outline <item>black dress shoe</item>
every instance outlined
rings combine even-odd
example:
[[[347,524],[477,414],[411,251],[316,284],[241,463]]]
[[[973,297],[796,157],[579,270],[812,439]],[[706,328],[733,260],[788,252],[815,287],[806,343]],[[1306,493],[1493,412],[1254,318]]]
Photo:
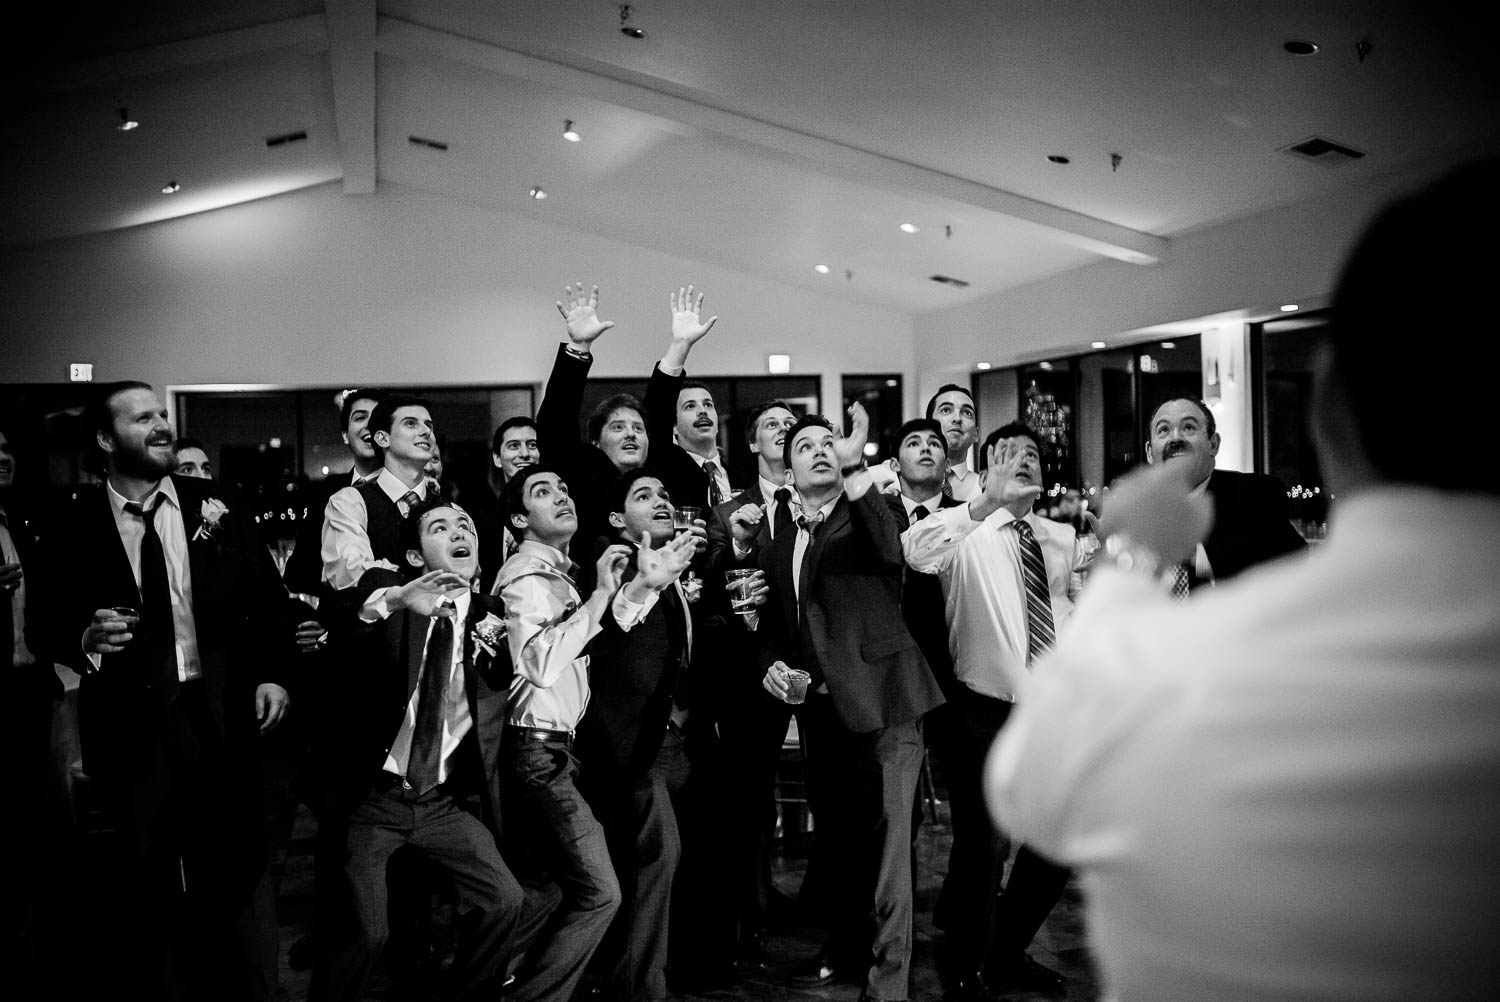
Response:
[[[1006,960],[992,963],[986,970],[985,984],[992,989],[1002,990],[1038,992],[1060,997],[1066,993],[1066,978],[1035,961],[1025,954],[1019,954]]]

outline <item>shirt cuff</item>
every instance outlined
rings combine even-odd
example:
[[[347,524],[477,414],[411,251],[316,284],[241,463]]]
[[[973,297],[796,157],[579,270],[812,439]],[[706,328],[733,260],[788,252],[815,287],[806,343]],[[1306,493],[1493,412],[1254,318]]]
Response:
[[[844,491],[849,501],[856,501],[867,493],[873,484],[873,479],[869,470],[864,468],[844,478]]]
[[[361,607],[359,613],[359,618],[364,622],[371,623],[379,621],[389,617],[391,613],[387,600],[387,595],[393,588],[386,588],[371,593]]]
[[[653,591],[642,603],[635,603],[625,597],[625,590],[622,586],[616,593],[611,603],[611,611],[618,625],[627,632],[644,620],[656,603],[660,594]]]
[[[742,547],[738,540],[732,540],[732,546],[734,555],[737,560],[743,560],[752,554],[753,550],[749,547]]]

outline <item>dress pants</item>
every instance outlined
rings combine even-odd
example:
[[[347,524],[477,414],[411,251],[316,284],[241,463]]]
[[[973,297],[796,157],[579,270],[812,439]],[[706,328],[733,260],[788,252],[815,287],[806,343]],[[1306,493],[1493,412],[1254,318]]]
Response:
[[[320,954],[308,993],[311,1002],[351,1002],[360,998],[372,967],[388,939],[387,865],[395,850],[409,845],[451,876],[457,899],[456,920],[459,949],[454,971],[453,995],[472,999],[496,990],[509,958],[527,945],[546,918],[546,909],[527,896],[502,860],[491,830],[439,787],[419,796],[402,787],[400,777],[382,775],[376,787],[351,813],[345,832],[345,848],[339,880],[346,913],[335,927],[327,921],[319,934]]]
[[[523,961],[510,999],[514,1002],[569,1002],[620,904],[621,894],[603,829],[576,787],[578,764],[566,739],[535,740],[524,729],[507,727],[501,752],[502,790],[505,807],[507,856],[528,871],[527,880],[544,874],[562,892],[562,900]]]
[[[830,866],[830,928],[825,953],[837,965],[870,956],[863,994],[878,1001],[907,999],[912,946],[913,899],[910,838],[912,809],[923,749],[920,724],[917,720],[867,732],[849,731],[837,717],[830,696],[809,692],[802,719],[806,722],[809,796],[816,825],[816,840]]]

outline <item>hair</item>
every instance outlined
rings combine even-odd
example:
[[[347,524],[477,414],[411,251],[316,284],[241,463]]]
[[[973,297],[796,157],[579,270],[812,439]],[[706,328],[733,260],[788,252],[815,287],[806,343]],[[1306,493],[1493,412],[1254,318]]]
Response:
[[[207,449],[202,441],[194,437],[181,437],[175,440],[173,447],[175,452],[190,448],[197,449],[207,453]]]
[[[500,495],[500,506],[506,529],[518,541],[523,540],[522,531],[514,526],[512,519],[516,516],[526,517],[528,513],[525,506],[525,492],[527,481],[537,475],[550,473],[558,476],[562,481],[562,471],[557,466],[540,462],[517,471],[505,484]]]
[[[820,415],[808,414],[798,419],[789,430],[784,441],[782,458],[785,466],[790,469],[793,443],[800,432],[809,427],[820,427],[834,433],[834,427],[827,418]]]
[[[1178,401],[1185,401],[1192,404],[1200,410],[1205,417],[1208,437],[1212,437],[1216,432],[1216,419],[1205,401],[1196,397],[1180,394],[1162,399],[1151,412],[1152,418],[1166,404]],[[1148,440],[1151,436],[1149,426],[1147,432]]]
[[[941,425],[933,418],[913,418],[901,425],[896,437],[896,441],[898,449],[908,435],[918,431],[927,431],[937,435],[941,441],[943,437]]]
[[[536,431],[535,419],[527,415],[516,415],[506,419],[496,429],[492,437],[491,448],[491,454],[499,455],[507,432],[517,427],[529,427]]]
[[[698,389],[706,391],[712,398],[712,390],[702,381],[687,379],[679,386],[679,396],[682,391],[693,389]]]
[[[746,441],[753,444],[759,421],[769,409],[779,408],[787,410],[795,416],[790,405],[783,400],[777,399],[760,403],[749,411],[746,418],[745,433]]]
[[[371,443],[378,458],[384,459],[385,449],[374,442],[374,435],[378,432],[384,432],[389,435],[392,429],[395,412],[404,407],[423,407],[431,416],[431,405],[425,398],[411,394],[392,393],[377,402],[366,428],[372,436]]]
[[[602,401],[594,408],[587,422],[587,433],[589,442],[597,444],[601,437],[604,426],[615,411],[622,409],[634,409],[645,422],[646,418],[646,411],[638,398],[628,393],[619,393],[611,396]]]
[[[938,399],[945,393],[956,391],[969,396],[972,405],[974,401],[973,392],[968,388],[954,383],[948,383],[940,387],[928,401],[925,416],[929,418],[933,418]]]
[[[430,513],[439,508],[452,508],[470,518],[472,524],[472,516],[462,506],[438,492],[431,492],[409,510],[407,515],[399,524],[399,542],[401,553],[413,549],[420,550],[421,521]]]
[[[339,407],[340,415],[340,431],[347,430],[351,413],[356,402],[362,399],[372,401],[377,405],[389,396],[388,392],[377,388],[370,388],[358,387],[346,391],[341,395]]]
[[[665,490],[665,482],[659,474],[648,466],[643,466],[620,475],[615,482],[613,492],[610,499],[610,513],[623,513],[625,505],[631,491],[636,483],[643,479],[655,479],[663,484]]]
[[[1327,373],[1337,381],[1365,459],[1385,480],[1457,491],[1500,493],[1500,468],[1475,451],[1475,438],[1493,419],[1490,367],[1470,361],[1443,369],[1436,402],[1442,416],[1441,428],[1414,417],[1411,407],[1414,371],[1411,342],[1423,323],[1431,322],[1434,306],[1453,316],[1482,315],[1486,291],[1492,284],[1492,256],[1472,253],[1467,241],[1500,225],[1500,159],[1487,159],[1458,168],[1423,189],[1387,207],[1369,224],[1343,268],[1333,302]],[[1320,392],[1316,405],[1325,423],[1345,417],[1337,408],[1321,413],[1332,402]]]
[[[1021,421],[1012,421],[996,429],[987,435],[981,444],[979,451],[980,462],[987,465],[987,457],[990,449],[1000,440],[1021,437],[1029,438],[1037,448],[1040,454],[1044,449],[1043,439],[1035,429]]]

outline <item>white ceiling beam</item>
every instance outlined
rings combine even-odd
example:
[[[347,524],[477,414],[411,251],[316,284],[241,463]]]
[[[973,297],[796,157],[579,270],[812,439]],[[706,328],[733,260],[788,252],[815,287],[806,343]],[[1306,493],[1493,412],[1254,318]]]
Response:
[[[541,58],[382,16],[375,45],[379,52],[406,58],[437,57],[574,93],[701,129],[749,146],[762,153],[790,159],[832,175],[898,193],[918,193],[994,212],[1039,228],[1063,244],[1134,264],[1157,264],[1166,258],[1168,243],[1166,239],[965,179],[770,123],[712,105],[707,97],[653,78],[621,79],[627,72],[611,66],[608,72]]]
[[[41,74],[41,86],[52,91],[72,91],[153,74],[205,65],[275,51],[301,51],[312,53],[327,49],[329,42],[326,20],[322,15],[313,14],[74,62],[57,66]]]
[[[372,194],[376,191],[377,172],[375,138],[376,116],[376,86],[375,43],[377,18],[375,0],[326,0],[326,13],[334,103],[334,115],[343,170],[343,185],[345,194]]]

